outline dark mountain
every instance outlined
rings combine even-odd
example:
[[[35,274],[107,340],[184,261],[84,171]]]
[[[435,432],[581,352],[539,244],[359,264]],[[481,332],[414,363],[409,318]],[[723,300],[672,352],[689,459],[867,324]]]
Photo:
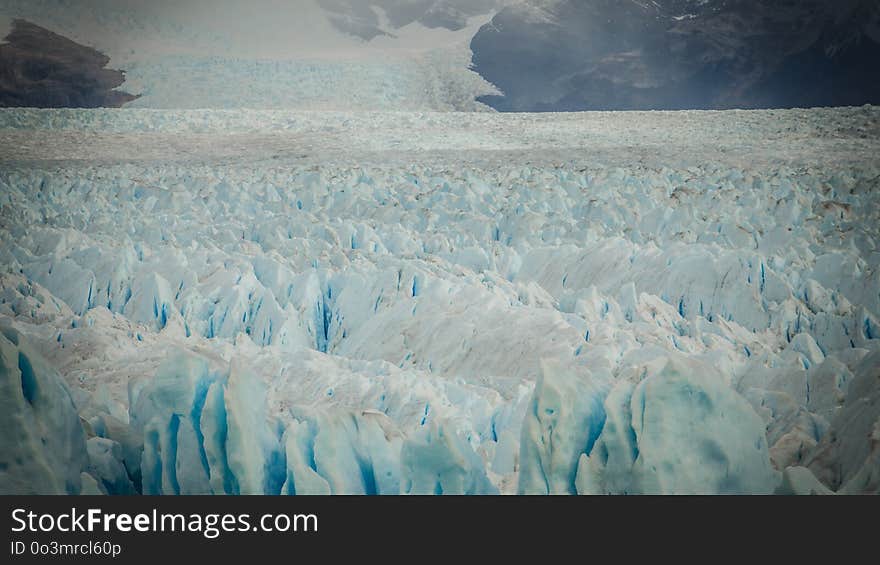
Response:
[[[16,19],[5,43],[0,44],[0,107],[118,107],[139,97],[114,89],[123,83],[125,79],[122,71],[106,69],[109,59],[106,55],[24,20]]]
[[[829,106],[880,103],[880,3],[876,0],[644,0],[530,0],[505,9],[478,32],[471,44],[475,70],[505,93],[504,97],[485,97],[482,101],[502,111],[559,111],[605,109],[710,109]]]

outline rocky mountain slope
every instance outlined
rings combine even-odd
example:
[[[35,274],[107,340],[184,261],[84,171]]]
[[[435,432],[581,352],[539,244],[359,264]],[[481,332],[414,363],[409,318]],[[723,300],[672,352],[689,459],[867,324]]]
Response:
[[[124,72],[106,68],[110,58],[91,48],[82,45],[22,19],[15,19],[11,32],[0,46],[0,107],[118,107],[139,97],[116,89],[125,81]]]
[[[475,70],[505,93],[505,97],[489,96],[481,100],[502,111],[557,111],[603,109],[713,109],[858,105],[880,102],[880,4],[870,0],[849,0],[830,2],[826,0],[767,0],[760,2],[740,0],[619,1],[603,0],[529,0],[503,10],[476,34],[471,44]]]

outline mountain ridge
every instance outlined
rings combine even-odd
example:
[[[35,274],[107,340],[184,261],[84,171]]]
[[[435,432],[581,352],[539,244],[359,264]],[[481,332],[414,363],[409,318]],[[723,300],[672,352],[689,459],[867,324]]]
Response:
[[[139,97],[116,89],[125,81],[124,71],[105,68],[110,60],[105,54],[80,44],[23,19],[13,19],[11,32],[6,36],[6,43],[0,44],[0,107],[118,107]]]
[[[501,111],[634,110],[718,109],[863,105],[880,101],[880,4],[862,0],[847,0],[842,2],[771,0],[758,4],[741,0],[632,2],[554,0],[525,2],[502,10],[471,41],[474,69],[506,95],[484,97],[479,100]],[[531,15],[539,11],[546,17],[537,22]]]

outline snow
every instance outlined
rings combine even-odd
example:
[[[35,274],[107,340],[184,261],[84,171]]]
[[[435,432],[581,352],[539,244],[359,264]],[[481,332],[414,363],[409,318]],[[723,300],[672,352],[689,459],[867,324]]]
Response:
[[[877,381],[880,322],[878,111],[875,107],[786,111],[513,115],[415,112],[309,112],[254,110],[0,110],[0,347],[2,353],[4,453],[20,454],[24,467],[7,466],[0,478],[3,492],[283,493],[287,494],[877,492],[879,472]]]

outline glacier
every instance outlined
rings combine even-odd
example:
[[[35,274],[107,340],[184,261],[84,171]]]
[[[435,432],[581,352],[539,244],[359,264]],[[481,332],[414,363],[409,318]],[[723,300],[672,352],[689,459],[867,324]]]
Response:
[[[880,160],[880,108],[773,111],[517,114],[239,110],[0,110],[0,383],[2,387],[0,491],[4,493],[207,494],[813,494],[877,492],[880,487]]]
[[[127,105],[139,108],[237,109],[241,108],[364,111],[490,111],[477,97],[501,93],[471,68],[470,41],[482,24],[492,18],[494,2],[466,2],[457,25],[431,23],[431,12],[442,18],[442,6],[395,6],[402,13],[420,9],[425,18],[416,15],[380,30],[369,41],[357,36],[357,26],[347,30],[345,23],[355,24],[359,12],[375,19],[378,6],[368,7],[360,0],[349,7],[340,2],[253,0],[245,5],[233,0],[179,0],[161,5],[133,0],[90,0],[83,2],[59,2],[55,0],[4,0],[0,5],[0,30],[5,38],[8,22],[19,17],[109,56],[112,67],[125,70],[124,90],[140,96]]]

